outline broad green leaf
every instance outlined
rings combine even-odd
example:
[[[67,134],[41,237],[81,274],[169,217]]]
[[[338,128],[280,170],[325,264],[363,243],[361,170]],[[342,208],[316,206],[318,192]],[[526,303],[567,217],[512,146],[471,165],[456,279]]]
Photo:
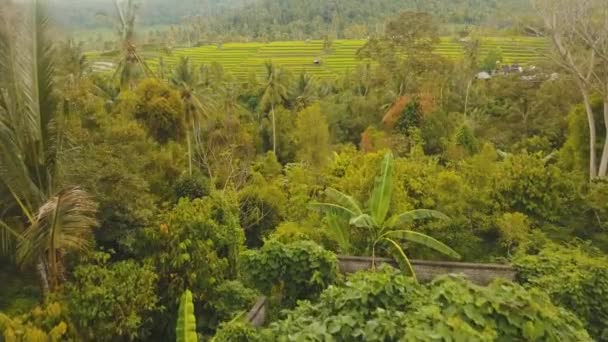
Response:
[[[329,200],[344,207],[349,209],[357,215],[363,214],[360,204],[352,197],[332,188],[328,188],[325,192]]]
[[[389,242],[395,251],[395,257],[402,271],[408,271],[414,279],[417,282],[417,278],[408,257],[405,254],[401,246],[395,241],[389,238],[383,238],[388,242]]]
[[[383,224],[390,207],[393,185],[394,162],[392,153],[388,152],[385,156],[381,164],[380,174],[376,179],[370,202],[371,213],[375,220],[379,225]]]
[[[176,329],[176,342],[198,342],[198,337],[196,331],[196,319],[194,315],[194,308],[192,300],[192,293],[187,289],[182,295],[180,299]]]
[[[376,223],[372,217],[366,214],[362,214],[362,215],[355,217],[350,220],[350,224],[357,227],[362,228],[373,228],[377,226]]]
[[[460,259],[461,257],[458,253],[443,243],[427,235],[417,232],[405,230],[401,230],[397,231],[391,231],[383,235],[382,237],[387,238],[392,237],[402,239],[423,245],[424,246],[435,250],[443,254],[451,257],[455,259]]]
[[[350,242],[350,238],[349,225],[338,217],[330,214],[331,215],[327,215],[327,218],[329,226],[329,235],[338,245],[342,253],[350,253],[352,246]]]
[[[418,220],[431,218],[436,219],[445,220],[449,220],[449,217],[439,211],[423,209],[417,209],[393,216],[387,221],[387,227],[394,228],[399,227],[405,225],[409,225],[413,223]]]
[[[313,210],[317,211],[321,213],[335,215],[341,217],[350,218],[358,216],[355,212],[345,207],[338,204],[313,202],[309,204],[309,208]]]

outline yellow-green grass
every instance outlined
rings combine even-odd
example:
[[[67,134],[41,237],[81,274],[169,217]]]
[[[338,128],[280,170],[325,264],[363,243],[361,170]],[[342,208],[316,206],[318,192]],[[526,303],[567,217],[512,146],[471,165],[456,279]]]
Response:
[[[170,56],[158,51],[144,51],[143,56],[153,69],[158,68],[160,56],[166,68],[172,68],[181,56],[187,56],[195,64],[218,62],[228,71],[238,78],[244,78],[253,71],[260,76],[264,74],[264,63],[269,60],[294,72],[306,71],[316,76],[335,76],[345,71],[354,69],[360,62],[356,56],[358,49],[364,45],[365,40],[338,40],[333,42],[330,52],[323,51],[323,41],[291,41],[266,43],[227,43],[220,48],[213,46],[174,49]],[[542,38],[522,37],[487,37],[482,39],[481,52],[482,57],[489,52],[496,49],[500,49],[505,63],[531,64],[540,59],[543,54],[548,48],[548,42]],[[463,58],[463,44],[451,38],[443,38],[436,48],[435,52],[447,58],[456,59]],[[104,56],[98,52],[91,52],[86,55],[93,61],[113,61],[114,57]],[[316,59],[322,61],[320,65],[313,64]]]

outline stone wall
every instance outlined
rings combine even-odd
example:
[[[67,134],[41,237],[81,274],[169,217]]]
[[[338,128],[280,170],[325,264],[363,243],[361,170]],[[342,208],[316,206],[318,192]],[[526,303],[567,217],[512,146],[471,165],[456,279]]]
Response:
[[[502,278],[510,280],[515,280],[515,270],[511,267],[507,265],[470,263],[450,262],[441,262],[414,260],[410,260],[418,279],[423,282],[429,282],[437,276],[447,274],[464,274],[469,279],[475,283],[482,285],[486,285],[496,278]],[[339,265],[341,273],[353,273],[362,270],[370,269],[372,265],[372,259],[367,257],[339,256]],[[396,267],[396,263],[391,259],[381,258],[376,258],[375,261],[377,266],[383,263]]]

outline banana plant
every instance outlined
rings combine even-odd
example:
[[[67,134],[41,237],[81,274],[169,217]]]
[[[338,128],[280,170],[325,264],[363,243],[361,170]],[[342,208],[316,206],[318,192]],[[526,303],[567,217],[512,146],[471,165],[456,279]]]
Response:
[[[435,210],[419,209],[397,214],[388,218],[393,189],[394,165],[393,155],[389,152],[385,156],[381,164],[380,174],[375,181],[375,185],[370,198],[368,211],[364,211],[359,203],[352,197],[332,188],[326,189],[326,195],[329,201],[324,203],[317,202],[311,203],[311,208],[327,215],[331,235],[343,251],[349,250],[351,246],[350,237],[350,227],[362,228],[369,234],[368,239],[372,255],[372,267],[375,268],[376,251],[383,246],[393,250],[393,255],[403,271],[407,271],[416,279],[414,270],[402,246],[402,241],[407,241],[420,244],[455,259],[460,259],[460,255],[445,244],[425,234],[405,229],[416,221],[424,219],[432,219],[449,220],[447,216]]]
[[[194,313],[194,308],[192,298],[192,294],[189,290],[185,290],[180,299],[178,311],[178,317],[176,327],[176,342],[198,342],[198,337],[196,331],[196,319]]]

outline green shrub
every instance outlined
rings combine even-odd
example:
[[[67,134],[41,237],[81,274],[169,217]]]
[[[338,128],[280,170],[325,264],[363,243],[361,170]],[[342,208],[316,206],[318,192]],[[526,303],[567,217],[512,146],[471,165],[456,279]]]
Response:
[[[135,90],[138,100],[135,110],[134,117],[141,122],[148,131],[149,135],[157,141],[164,144],[170,140],[177,140],[181,138],[184,133],[183,105],[179,93],[160,81],[153,79],[146,79],[141,82]]]
[[[218,193],[202,199],[191,200],[181,199],[174,209],[158,217],[158,226],[146,229],[145,239],[141,242],[142,248],[150,252],[161,278],[162,289],[169,300],[173,301],[177,298],[188,288],[192,291],[195,303],[209,301],[213,296],[213,290],[224,280],[232,279],[236,277],[239,252],[243,246],[244,238],[238,219],[238,210],[226,196]]]
[[[230,320],[240,313],[246,312],[252,308],[258,296],[258,292],[245,286],[240,281],[236,281],[227,281],[219,285],[214,291],[214,295],[210,302],[214,314],[217,322],[222,322]],[[208,320],[209,316],[204,318]]]
[[[608,259],[604,256],[595,256],[588,253],[580,246],[572,246],[564,247],[554,244],[549,244],[535,255],[519,255],[513,260],[518,272],[518,280],[528,287],[535,287],[547,293],[555,303],[568,309],[574,313],[584,322],[587,329],[592,336],[599,340],[608,340]]]
[[[255,248],[260,247],[263,243],[264,238],[278,226],[282,220],[285,210],[285,204],[287,200],[281,185],[266,181],[261,174],[255,173],[253,176],[250,184],[240,191],[239,196],[239,215],[240,221],[245,233],[246,243],[249,248]]]
[[[241,320],[234,321],[228,322],[221,324],[215,336],[212,340],[212,342],[258,342],[263,340],[259,332],[252,326],[248,323]]]
[[[82,264],[75,269],[74,280],[68,284],[66,297],[72,322],[78,327],[78,331],[88,340],[111,341],[122,338],[126,339],[145,338],[149,334],[151,326],[151,316],[159,309],[156,291],[158,277],[151,267],[146,265],[141,265],[133,261],[123,261],[111,264],[107,263],[111,255],[103,253],[97,253],[90,264]]]
[[[576,202],[578,192],[573,177],[554,165],[547,165],[540,154],[520,154],[510,156],[504,161],[501,170],[496,175],[495,196],[497,201],[505,211],[518,211],[539,222],[558,222],[563,219],[569,218]]]
[[[67,323],[70,322],[64,306],[57,302],[50,301],[43,306],[37,306],[27,313],[19,316],[10,317],[0,312],[0,341],[13,342],[62,341],[74,341],[76,336],[74,328]]]
[[[553,305],[547,296],[538,290],[527,290],[516,284],[500,279],[485,287],[478,286],[460,277],[444,276],[425,286],[417,284],[409,277],[387,267],[378,272],[361,272],[350,277],[343,287],[330,287],[322,293],[317,304],[303,301],[293,310],[285,313],[285,319],[272,323],[265,333],[273,336],[275,341],[324,341],[329,340],[348,341],[475,341],[591,341],[581,322],[569,312]]]
[[[314,298],[329,285],[335,281],[338,275],[337,257],[332,253],[325,250],[314,242],[304,241],[287,244],[272,240],[271,239],[259,250],[252,250],[245,252],[242,256],[241,266],[244,277],[264,294],[270,295],[273,290],[278,290],[283,301],[287,305],[293,305],[298,299],[310,299]]]
[[[209,195],[211,190],[211,187],[209,179],[201,175],[184,175],[178,179],[174,186],[175,199],[179,200],[181,198],[186,198],[192,200],[205,197]]]

